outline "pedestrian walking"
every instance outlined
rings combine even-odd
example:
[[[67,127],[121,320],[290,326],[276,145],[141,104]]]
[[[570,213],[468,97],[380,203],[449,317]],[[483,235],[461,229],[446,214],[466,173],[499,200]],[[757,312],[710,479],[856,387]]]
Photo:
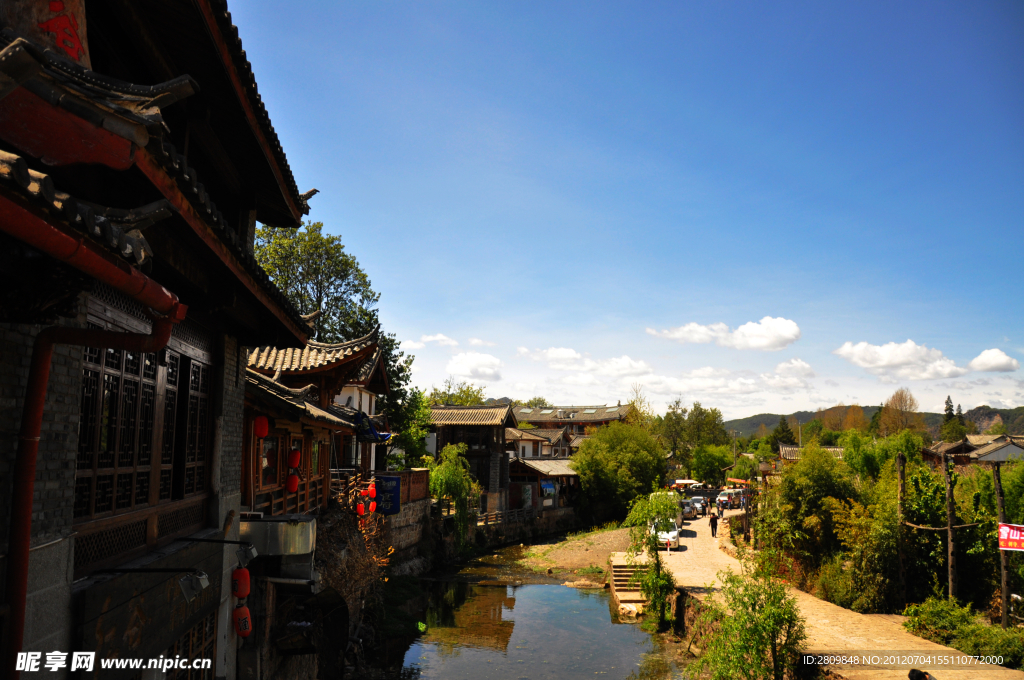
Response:
[[[706,517],[708,513],[708,504],[706,500],[701,503],[701,505],[702,517]]]
[[[712,538],[717,536],[717,531],[718,519],[716,514],[712,514],[710,520],[710,524]]]

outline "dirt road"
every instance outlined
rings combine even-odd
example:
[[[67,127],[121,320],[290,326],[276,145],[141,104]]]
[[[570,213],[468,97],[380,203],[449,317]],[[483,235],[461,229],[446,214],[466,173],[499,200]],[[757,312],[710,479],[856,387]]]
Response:
[[[806,618],[807,640],[804,649],[837,653],[858,651],[881,655],[899,651],[928,655],[959,656],[960,652],[912,635],[900,626],[902,617],[885,615],[865,615],[848,610],[793,588],[789,590],[796,599],[801,613]],[[682,541],[685,549],[668,553],[666,563],[677,583],[698,597],[706,595],[709,589],[717,590],[716,573],[722,570],[740,571],[739,562],[718,547],[728,529],[719,526],[719,538],[712,538],[707,517],[685,523]],[[921,664],[916,667],[934,674],[938,680],[1024,680],[1024,672],[989,666],[982,670],[945,669],[940,665]],[[902,670],[841,670],[835,671],[849,680],[906,680],[909,667]],[[738,515],[738,511],[727,511],[726,516]]]

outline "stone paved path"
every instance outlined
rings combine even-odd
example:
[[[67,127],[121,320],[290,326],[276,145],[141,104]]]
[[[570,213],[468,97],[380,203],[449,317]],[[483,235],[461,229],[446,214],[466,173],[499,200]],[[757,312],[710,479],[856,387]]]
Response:
[[[901,627],[902,617],[886,615],[865,615],[848,610],[793,588],[789,590],[796,599],[801,613],[806,619],[807,641],[804,649],[829,652],[855,651],[876,653],[910,651],[917,654],[960,655],[958,651],[936,644],[913,635]],[[683,550],[670,552],[665,560],[678,585],[684,587],[693,595],[702,597],[718,588],[716,573],[723,570],[740,571],[739,562],[719,548],[720,538],[712,538],[707,517],[685,522],[682,538]],[[937,680],[1024,680],[1024,672],[989,666],[981,670],[944,669],[940,666],[918,665],[919,669],[933,673]],[[847,680],[906,680],[909,667],[904,670],[836,670]],[[726,512],[727,516],[739,514],[739,510]],[[724,532],[719,524],[719,537]]]

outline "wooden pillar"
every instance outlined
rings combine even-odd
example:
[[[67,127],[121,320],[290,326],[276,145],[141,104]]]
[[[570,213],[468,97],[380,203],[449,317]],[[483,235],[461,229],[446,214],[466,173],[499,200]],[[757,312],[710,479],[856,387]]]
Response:
[[[947,543],[948,555],[948,596],[951,600],[957,598],[957,578],[954,523],[956,519],[955,504],[950,468],[951,457],[944,453],[943,460],[946,492],[947,514],[947,529],[948,539]]]
[[[85,0],[6,0],[0,3],[0,22],[3,28],[11,28],[15,34],[28,39],[43,47],[52,49],[87,68],[91,68],[88,46],[86,26]]]
[[[1009,552],[1005,550],[999,550],[1000,556],[1001,578],[1001,624],[1004,629],[1009,628],[1009,600],[1010,596],[1008,576],[1009,572]],[[993,476],[997,502],[998,518],[999,523],[1006,524],[1004,505],[1004,496],[1001,482],[1000,463],[993,463]]]
[[[898,476],[897,534],[898,563],[902,605],[907,605],[906,578],[904,552],[905,522],[904,510],[906,498],[906,482],[905,475],[906,457],[902,452],[897,455],[896,461]]]

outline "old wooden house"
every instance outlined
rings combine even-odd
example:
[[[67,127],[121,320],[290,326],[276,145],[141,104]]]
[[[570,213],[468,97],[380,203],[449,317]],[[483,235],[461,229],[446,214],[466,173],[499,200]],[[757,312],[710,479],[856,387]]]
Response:
[[[486,492],[486,506],[480,509],[486,512],[507,510],[508,494],[508,456],[505,437],[506,428],[515,428],[518,422],[510,404],[487,406],[467,406],[437,405],[431,406],[431,429],[436,435],[437,454],[448,444],[466,444],[465,454],[472,474]]]
[[[176,657],[213,660],[201,677],[235,677],[237,637],[230,582],[237,546],[217,542],[238,539],[242,492],[247,346],[302,347],[311,329],[256,263],[252,253],[255,224],[298,227],[311,193],[299,193],[224,0],[140,0],[129,3],[11,0],[0,6],[0,381],[0,499],[0,566],[5,588],[0,613],[5,670],[10,670],[19,651],[83,650],[104,658]],[[312,473],[302,502],[308,507],[323,496]],[[137,670],[111,670],[104,677],[132,677]]]

